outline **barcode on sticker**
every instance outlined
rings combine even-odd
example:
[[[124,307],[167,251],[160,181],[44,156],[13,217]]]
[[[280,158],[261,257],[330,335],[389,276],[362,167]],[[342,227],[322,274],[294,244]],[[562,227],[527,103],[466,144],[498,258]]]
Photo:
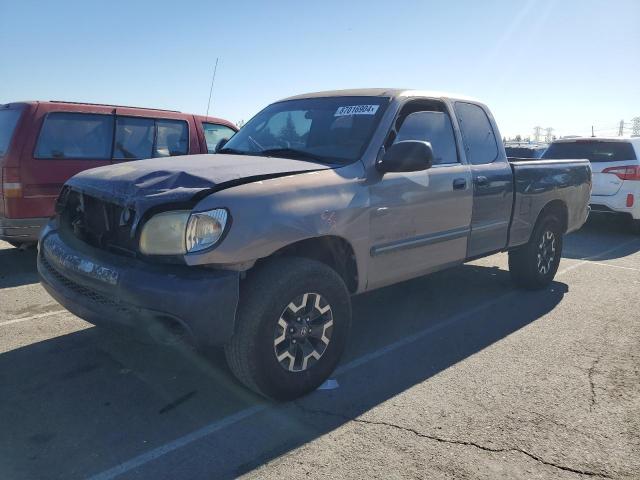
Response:
[[[335,116],[360,115],[375,115],[379,106],[380,105],[354,105],[352,106],[343,106],[338,108],[334,115]]]

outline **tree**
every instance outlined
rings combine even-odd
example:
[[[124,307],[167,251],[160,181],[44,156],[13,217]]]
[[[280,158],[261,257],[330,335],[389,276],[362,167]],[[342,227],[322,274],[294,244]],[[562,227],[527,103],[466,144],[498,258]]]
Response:
[[[522,140],[522,139],[521,135],[517,134],[515,138],[516,142],[521,142]]]
[[[286,120],[285,124],[282,128],[279,133],[280,139],[287,142],[292,143],[298,142],[300,139],[300,137],[296,130],[295,125],[292,118],[291,113],[289,113]]]

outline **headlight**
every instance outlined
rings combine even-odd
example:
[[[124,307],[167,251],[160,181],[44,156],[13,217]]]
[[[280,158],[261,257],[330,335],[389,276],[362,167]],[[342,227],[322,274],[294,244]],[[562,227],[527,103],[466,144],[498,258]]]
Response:
[[[140,250],[143,254],[150,255],[177,255],[186,253],[185,231],[191,211],[170,211],[157,214],[150,219],[145,223],[140,236]]]
[[[186,229],[186,248],[187,252],[196,252],[211,247],[219,241],[224,232],[228,217],[228,212],[224,209],[216,209],[210,211],[194,213],[190,216]]]
[[[224,232],[228,217],[228,212],[224,209],[216,209],[211,211],[192,213],[188,211],[170,211],[157,214],[145,223],[140,236],[140,251],[146,255],[181,255],[186,253],[199,251],[215,245],[220,239]]]

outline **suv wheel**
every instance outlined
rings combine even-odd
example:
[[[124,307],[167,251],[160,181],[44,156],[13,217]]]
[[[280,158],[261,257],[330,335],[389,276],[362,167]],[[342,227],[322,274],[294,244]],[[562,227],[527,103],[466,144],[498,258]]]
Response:
[[[518,287],[534,290],[544,288],[552,282],[560,263],[563,243],[563,233],[558,218],[550,215],[539,220],[528,243],[509,252],[509,268],[512,279]]]
[[[342,279],[334,270],[323,264],[312,260],[291,257],[272,260],[249,274],[242,287],[235,334],[224,350],[229,366],[238,379],[249,388],[264,396],[279,400],[293,399],[314,390],[324,382],[334,370],[344,349],[351,322],[350,296]]]

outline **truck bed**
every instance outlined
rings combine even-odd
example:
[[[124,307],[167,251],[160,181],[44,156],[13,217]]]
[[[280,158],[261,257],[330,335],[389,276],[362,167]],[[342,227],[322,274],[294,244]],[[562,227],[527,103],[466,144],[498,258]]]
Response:
[[[581,227],[588,214],[588,203],[591,192],[591,167],[589,161],[581,159],[561,160],[519,159],[509,158],[514,178],[514,202],[508,243],[508,247],[514,247],[527,242],[540,212],[546,205],[553,201],[563,203],[566,208],[566,220],[567,232],[573,231]]]

